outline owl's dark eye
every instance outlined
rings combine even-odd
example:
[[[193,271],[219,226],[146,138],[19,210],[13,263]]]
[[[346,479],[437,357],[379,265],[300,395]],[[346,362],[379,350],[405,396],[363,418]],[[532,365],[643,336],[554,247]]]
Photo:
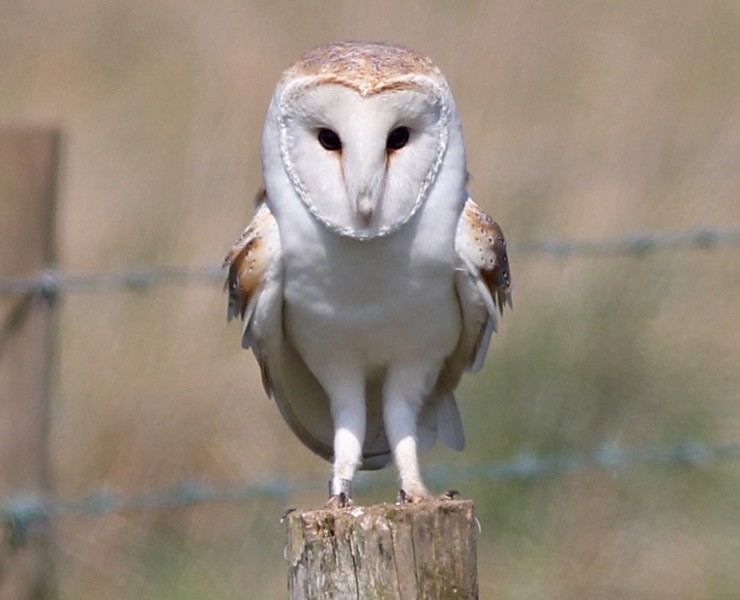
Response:
[[[404,147],[408,143],[410,136],[409,128],[401,126],[392,130],[388,135],[386,145],[387,150],[398,150]]]
[[[317,139],[323,148],[329,151],[341,151],[342,145],[340,138],[333,130],[326,128],[320,128],[318,132]]]

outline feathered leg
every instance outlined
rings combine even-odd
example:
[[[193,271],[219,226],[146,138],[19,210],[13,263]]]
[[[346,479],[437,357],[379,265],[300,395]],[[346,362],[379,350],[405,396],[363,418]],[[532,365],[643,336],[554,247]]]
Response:
[[[417,502],[428,498],[429,494],[422,480],[419,468],[418,457],[417,418],[428,389],[429,365],[398,365],[389,368],[384,388],[384,420],[385,428],[399,474],[401,487],[400,496],[403,502]]]
[[[364,440],[366,424],[365,385],[364,378],[361,373],[355,373],[348,369],[342,368],[335,371],[336,377],[325,378],[322,382],[330,399],[331,412],[334,424],[334,455],[332,477],[329,483],[329,499],[327,506],[333,508],[351,506],[351,483],[362,460],[362,448]]]

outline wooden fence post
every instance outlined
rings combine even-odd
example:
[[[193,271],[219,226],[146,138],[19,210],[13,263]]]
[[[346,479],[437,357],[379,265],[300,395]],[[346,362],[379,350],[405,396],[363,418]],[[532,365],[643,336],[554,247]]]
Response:
[[[291,512],[286,518],[287,534],[286,557],[289,563],[288,583],[289,600],[428,600],[477,599],[476,528],[471,501],[445,500],[409,505],[379,505],[336,510],[323,509]]]
[[[55,295],[51,289],[49,294],[0,298],[0,500],[25,494],[43,494],[51,491],[53,483],[49,446],[52,358],[55,342]],[[60,143],[59,132],[48,128],[18,128],[0,128],[0,278],[32,276],[55,265],[56,184]],[[27,531],[12,530],[3,532],[0,541],[0,600],[40,600],[52,597],[54,583],[52,554],[51,523],[36,523]]]

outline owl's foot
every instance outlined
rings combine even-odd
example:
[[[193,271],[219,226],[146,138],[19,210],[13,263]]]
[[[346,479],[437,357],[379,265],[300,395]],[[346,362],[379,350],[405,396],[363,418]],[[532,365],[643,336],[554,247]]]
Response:
[[[400,489],[397,504],[416,504],[431,501],[447,501],[457,499],[461,496],[458,490],[450,490],[440,495],[431,495],[426,493],[410,492]]]
[[[353,504],[351,496],[351,480],[340,478],[334,478],[329,481],[329,499],[325,505],[325,508],[330,509],[350,508]]]
[[[351,498],[347,493],[342,492],[331,496],[324,506],[325,509],[332,510],[340,509],[345,508],[349,508],[354,504]]]

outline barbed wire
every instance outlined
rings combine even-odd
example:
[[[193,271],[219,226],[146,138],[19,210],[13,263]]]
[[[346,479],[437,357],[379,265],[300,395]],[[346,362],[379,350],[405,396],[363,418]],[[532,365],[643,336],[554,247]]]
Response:
[[[235,485],[219,487],[196,480],[187,480],[168,488],[126,494],[103,489],[94,492],[80,499],[72,500],[38,494],[17,495],[0,505],[0,522],[10,528],[12,541],[22,544],[34,524],[58,519],[99,517],[111,514],[180,509],[207,503],[240,503],[263,497],[285,502],[292,495],[325,489],[324,481],[316,478],[290,479],[273,477]],[[719,462],[740,460],[740,443],[711,444],[693,441],[683,441],[675,444],[638,448],[603,447],[592,453],[540,456],[527,452],[522,452],[511,460],[464,466],[432,467],[425,472],[427,482],[440,487],[475,482],[499,483],[514,480],[530,480],[566,473],[582,472],[595,469],[614,471],[624,471],[644,466],[706,467]],[[360,473],[353,485],[354,490],[389,487],[393,480],[389,477]]]
[[[594,241],[546,240],[527,242],[514,246],[514,252],[525,255],[544,255],[564,258],[577,256],[588,257],[623,255],[645,255],[653,252],[683,249],[707,249],[732,246],[740,246],[740,230],[713,228],[704,228],[675,233],[637,233],[614,238]]]
[[[67,275],[55,269],[47,269],[38,275],[16,278],[0,279],[0,296],[17,296],[29,294],[46,298],[53,298],[61,292],[87,293],[113,291],[143,291],[159,285],[217,283],[222,283],[224,279],[223,269],[217,266],[203,266],[188,268],[166,267],[149,267],[120,272],[88,275]],[[655,252],[685,249],[709,249],[723,247],[740,246],[740,230],[705,228],[676,233],[641,233],[594,241],[558,240],[540,240],[511,245],[510,253],[524,256],[541,256],[559,258],[634,255],[640,256]]]
[[[161,267],[142,268],[129,271],[88,275],[66,275],[55,269],[44,270],[41,275],[0,280],[0,296],[14,296],[30,294],[52,298],[62,291],[83,293],[127,290],[132,291],[144,291],[156,285],[178,284],[223,283],[225,275],[221,267],[211,266],[189,268]]]

